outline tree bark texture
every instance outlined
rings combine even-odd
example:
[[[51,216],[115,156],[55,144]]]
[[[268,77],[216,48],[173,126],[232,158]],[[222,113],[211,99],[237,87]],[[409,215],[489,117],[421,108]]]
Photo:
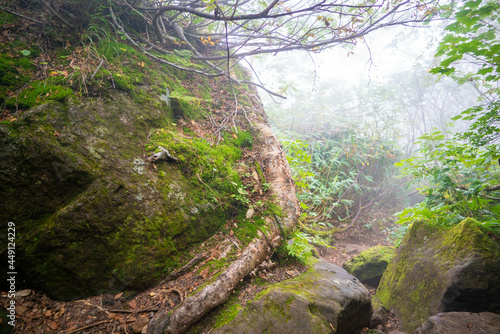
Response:
[[[258,266],[270,255],[272,248],[279,245],[284,232],[292,229],[300,213],[291,172],[280,143],[264,120],[262,106],[259,99],[255,97],[253,101],[261,115],[254,112],[249,115],[258,134],[255,144],[260,154],[260,164],[266,180],[271,186],[271,192],[277,199],[282,211],[282,217],[266,217],[266,235],[260,233],[244,250],[240,258],[227,267],[225,272],[218,277],[214,282],[204,287],[193,295],[185,299],[178,307],[171,311],[160,310],[150,322],[147,328],[147,334],[157,334],[166,333],[173,334],[183,333],[192,325],[212,309],[225,302],[242,279]]]

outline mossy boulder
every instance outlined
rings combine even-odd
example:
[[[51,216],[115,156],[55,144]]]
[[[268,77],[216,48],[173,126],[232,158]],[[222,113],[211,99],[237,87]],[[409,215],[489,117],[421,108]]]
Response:
[[[393,309],[403,329],[410,332],[416,328],[428,318],[441,312],[463,311],[500,313],[500,244],[489,237],[474,219],[469,218],[457,225],[449,228],[428,225],[422,222],[414,224],[398,249],[396,256],[390,263],[380,282],[376,295],[387,309]]]
[[[424,323],[411,333],[414,334],[447,334],[464,333],[473,334],[496,333],[500,333],[500,315],[488,312],[475,313],[467,312],[446,312],[431,317]]]
[[[348,272],[359,279],[362,283],[377,287],[383,274],[387,267],[390,261],[395,255],[395,248],[391,246],[387,246],[377,245],[362,252],[357,256],[347,261],[343,264],[343,268]]]
[[[0,122],[0,220],[5,231],[7,222],[16,223],[16,268],[18,272],[18,285],[39,289],[56,299],[72,299],[105,292],[112,292],[125,289],[141,289],[157,282],[162,274],[173,271],[190,247],[205,240],[218,231],[239,204],[230,195],[238,190],[229,181],[239,184],[238,173],[231,168],[241,157],[240,148],[228,144],[212,147],[205,139],[186,136],[175,126],[172,112],[165,103],[155,107],[137,102],[123,92],[113,91],[105,98],[70,98],[64,102],[51,101],[24,112],[16,122]],[[179,162],[159,162],[153,167],[146,159],[160,144],[179,157]],[[0,250],[1,255],[6,258],[7,240],[4,233]],[[169,136],[156,136],[165,133]]]
[[[369,325],[371,314],[371,305],[369,293],[359,281],[343,269],[333,264],[320,260],[313,265],[307,272],[293,279],[278,283],[260,293],[253,301],[249,302],[246,308],[237,313],[233,312],[234,319],[228,323],[214,330],[213,334],[232,333],[250,334],[273,333],[301,334],[308,333],[313,333],[317,334],[334,332],[340,334],[352,333],[357,329]]]

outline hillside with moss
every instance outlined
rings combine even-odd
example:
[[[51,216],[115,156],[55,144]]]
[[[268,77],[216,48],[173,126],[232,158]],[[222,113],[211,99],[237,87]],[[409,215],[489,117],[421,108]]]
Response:
[[[258,148],[255,144],[257,132],[249,120],[249,115],[265,120],[256,92],[221,78],[208,78],[178,70],[150,59],[119,39],[88,30],[80,36],[52,31],[13,15],[1,12],[0,67],[0,102],[3,106],[0,127],[0,179],[2,183],[0,217],[3,225],[13,221],[16,225],[18,288],[36,288],[57,299],[73,299],[106,292],[116,293],[125,289],[140,290],[153,285],[189,261],[193,256],[206,250],[203,243],[218,233],[230,233],[242,249],[265,227],[264,217],[280,217],[281,211],[270,196],[269,185],[263,176]],[[181,48],[167,56],[158,56],[196,64]],[[152,161],[149,157],[165,148],[176,159]],[[249,76],[237,65],[234,73],[241,78]],[[3,239],[1,251],[5,256],[8,243]]]

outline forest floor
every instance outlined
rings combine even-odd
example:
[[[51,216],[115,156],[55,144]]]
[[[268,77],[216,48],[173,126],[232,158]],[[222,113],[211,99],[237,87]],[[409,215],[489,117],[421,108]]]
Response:
[[[13,333],[63,333],[68,334],[77,333],[81,334],[100,333],[140,333],[159,308],[172,308],[179,304],[197,286],[203,283],[203,278],[191,271],[178,279],[160,285],[135,295],[125,291],[116,295],[106,294],[69,302],[55,301],[38,292],[31,290],[24,290],[17,293],[16,304],[17,321]],[[390,238],[394,233],[394,224],[384,212],[373,210],[364,214],[354,226],[345,232],[336,234],[330,248],[320,247],[318,251],[320,257],[339,266],[364,250],[375,245],[390,245],[392,242]],[[307,267],[293,263],[281,263],[268,261],[267,266],[262,266],[244,279],[231,298],[233,303],[238,303],[243,306],[257,294],[271,284],[292,278],[307,270]],[[209,315],[195,325],[196,330],[187,333],[209,334],[215,325],[214,318]],[[378,327],[379,333],[388,333],[399,330],[397,319],[390,313],[388,322]],[[1,292],[0,305],[7,309],[9,300],[6,293]],[[224,235],[215,235],[214,244],[221,244]],[[372,295],[376,292],[374,287],[366,286]],[[369,328],[364,328],[358,334],[366,333]],[[216,315],[221,310],[215,309],[212,314]],[[6,325],[0,323],[0,327]],[[213,251],[218,249],[214,246]]]
[[[347,261],[356,256],[362,251],[374,246],[379,245],[389,246],[394,244],[394,240],[397,236],[399,226],[395,226],[393,219],[388,218],[391,214],[383,210],[373,210],[361,214],[358,222],[354,226],[343,233],[334,234],[333,248],[320,248],[320,256],[326,260],[341,267]],[[395,316],[392,312],[388,312],[388,321],[384,324],[380,325],[376,328],[382,333],[398,333],[400,329],[398,322]],[[371,286],[364,284],[372,296],[376,291],[376,287]],[[364,328],[356,334],[361,334],[367,332],[369,328]]]

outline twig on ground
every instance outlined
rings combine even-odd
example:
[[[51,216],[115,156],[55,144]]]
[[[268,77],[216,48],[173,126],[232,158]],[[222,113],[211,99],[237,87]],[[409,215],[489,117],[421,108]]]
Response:
[[[203,253],[199,253],[191,260],[185,265],[177,271],[174,273],[168,275],[165,279],[161,281],[160,285],[162,285],[170,281],[177,279],[177,278],[182,276],[187,273],[190,269],[203,260],[207,257],[207,254]]]
[[[63,333],[70,334],[75,333],[89,328],[97,326],[103,324],[112,322],[112,320],[103,320],[105,321],[101,321],[93,323],[89,325],[74,329],[66,332],[67,331],[62,331],[59,333]]]

